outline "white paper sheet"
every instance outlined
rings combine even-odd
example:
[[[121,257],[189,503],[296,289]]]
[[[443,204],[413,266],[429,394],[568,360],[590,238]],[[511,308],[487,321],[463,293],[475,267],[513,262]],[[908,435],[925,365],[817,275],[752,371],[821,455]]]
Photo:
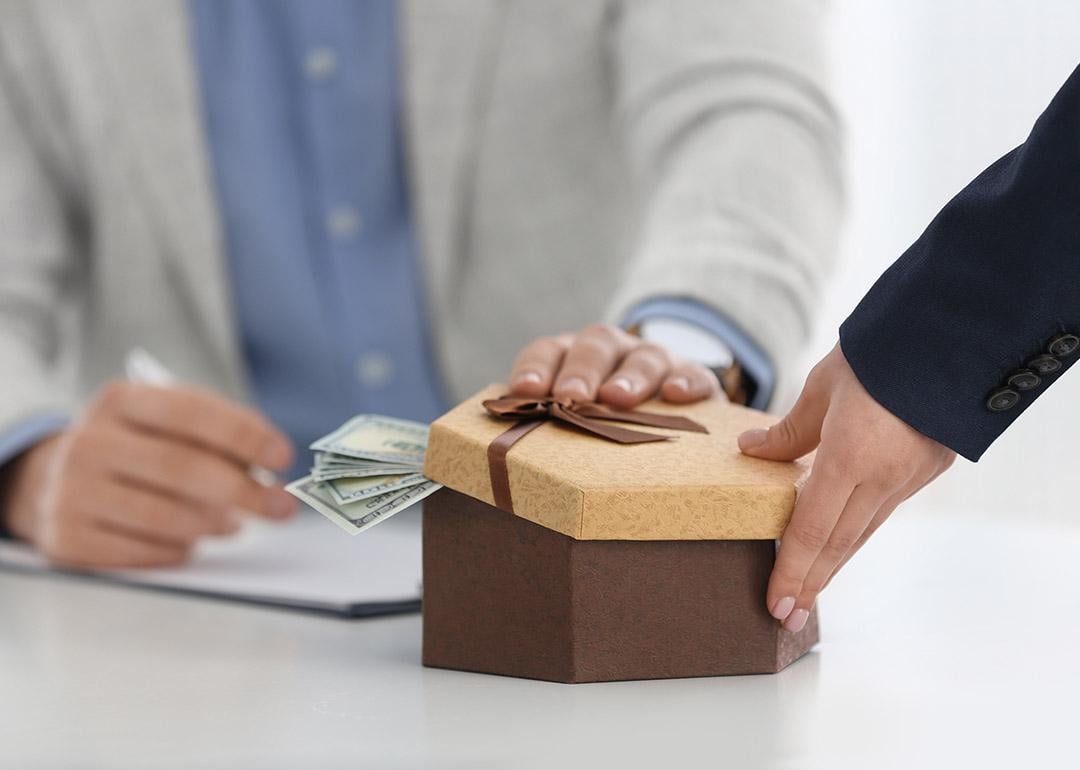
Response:
[[[282,524],[251,522],[237,536],[210,539],[200,544],[192,561],[182,568],[96,572],[91,573],[54,570],[39,556],[23,544],[0,540],[0,568],[65,575],[126,585],[356,617],[419,610],[421,575],[420,505],[352,538],[311,510],[302,510],[292,521]]]

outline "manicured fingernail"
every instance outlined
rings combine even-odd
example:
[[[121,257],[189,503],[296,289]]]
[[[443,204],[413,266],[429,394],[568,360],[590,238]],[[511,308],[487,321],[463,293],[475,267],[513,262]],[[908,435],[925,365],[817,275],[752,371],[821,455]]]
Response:
[[[584,397],[588,391],[587,383],[583,379],[575,377],[565,381],[560,389],[563,391],[572,391]]]
[[[270,512],[276,518],[285,518],[292,514],[296,506],[296,501],[292,496],[282,490],[275,490],[270,501]]]
[[[792,611],[783,624],[783,628],[790,632],[797,632],[802,630],[806,624],[809,616],[809,611],[803,608],[799,608]]]
[[[765,442],[767,435],[767,430],[763,429],[753,429],[744,432],[739,436],[738,441],[739,448],[742,450],[752,449],[760,446]]]
[[[514,380],[514,385],[534,384],[538,384],[542,382],[542,377],[537,371],[526,371],[519,374]]]
[[[633,393],[635,389],[634,385],[628,378],[620,376],[613,379],[609,384],[614,387],[627,393]]]
[[[773,617],[779,621],[783,621],[787,618],[794,608],[796,601],[794,597],[786,596],[776,601],[770,612]]]
[[[688,378],[680,376],[672,378],[668,381],[670,385],[681,391],[686,392],[690,390],[690,384]]]

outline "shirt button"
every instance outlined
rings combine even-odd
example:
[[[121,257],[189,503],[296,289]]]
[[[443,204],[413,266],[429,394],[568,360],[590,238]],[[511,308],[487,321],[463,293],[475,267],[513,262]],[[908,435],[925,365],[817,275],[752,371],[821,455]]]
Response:
[[[361,226],[361,219],[359,213],[353,208],[346,206],[340,206],[331,209],[327,216],[326,224],[328,231],[333,238],[343,240],[354,238],[359,233]]]
[[[1057,336],[1050,340],[1047,348],[1050,354],[1059,357],[1067,357],[1073,354],[1080,345],[1080,338],[1074,335],[1065,333]]]
[[[385,354],[380,351],[371,351],[361,356],[358,360],[356,366],[356,372],[358,380],[364,387],[372,389],[384,388],[390,384],[394,378],[395,368],[393,361]]]
[[[1002,412],[1013,408],[1019,401],[1019,393],[1009,388],[1001,387],[991,392],[988,397],[986,403],[987,408],[993,412]]]
[[[325,81],[336,73],[338,65],[338,58],[336,52],[331,48],[324,46],[319,46],[308,51],[304,59],[304,70],[309,79],[316,82]]]

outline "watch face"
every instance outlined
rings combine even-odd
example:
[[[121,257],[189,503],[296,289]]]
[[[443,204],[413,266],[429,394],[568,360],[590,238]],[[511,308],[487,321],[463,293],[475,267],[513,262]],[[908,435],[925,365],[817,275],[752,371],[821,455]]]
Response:
[[[732,364],[734,359],[731,349],[715,334],[695,324],[678,319],[666,318],[650,318],[640,323],[640,335],[642,339],[661,345],[672,353],[682,358],[699,363],[711,369],[727,370]]]

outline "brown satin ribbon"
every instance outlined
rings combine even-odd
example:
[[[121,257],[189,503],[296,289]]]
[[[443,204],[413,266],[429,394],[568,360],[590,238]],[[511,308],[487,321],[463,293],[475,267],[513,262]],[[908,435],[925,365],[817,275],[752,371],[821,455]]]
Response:
[[[596,436],[622,444],[633,444],[668,440],[670,437],[608,424],[604,421],[616,421],[669,429],[707,433],[707,428],[686,417],[635,411],[617,410],[600,404],[548,398],[539,399],[505,396],[500,398],[485,400],[482,405],[494,417],[505,420],[514,420],[516,424],[498,436],[489,444],[487,452],[491,485],[496,507],[512,514],[513,509],[506,458],[508,451],[523,437],[546,421],[551,420],[575,426]]]

